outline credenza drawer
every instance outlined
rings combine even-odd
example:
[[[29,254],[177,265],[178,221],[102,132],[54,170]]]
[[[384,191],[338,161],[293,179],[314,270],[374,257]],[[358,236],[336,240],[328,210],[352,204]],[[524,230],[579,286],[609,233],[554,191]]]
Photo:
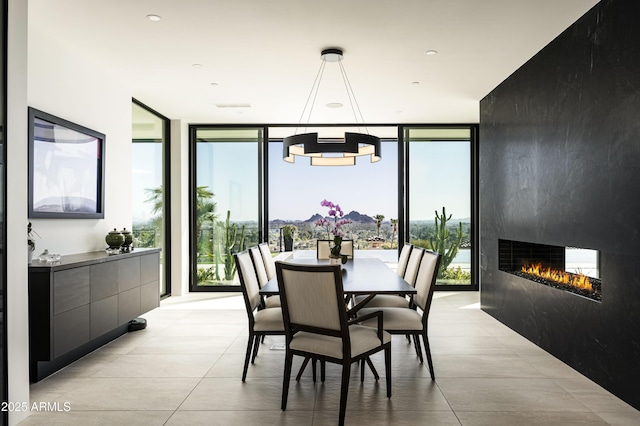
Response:
[[[77,307],[90,303],[90,267],[86,266],[84,267],[76,268],[55,272],[53,280],[53,314],[56,315]]]
[[[53,356],[57,357],[64,354],[90,341],[90,313],[89,304],[76,308],[54,316],[53,321]]]

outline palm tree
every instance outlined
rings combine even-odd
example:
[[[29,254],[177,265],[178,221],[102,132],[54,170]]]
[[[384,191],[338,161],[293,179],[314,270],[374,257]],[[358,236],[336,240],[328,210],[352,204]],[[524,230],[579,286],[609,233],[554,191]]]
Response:
[[[213,221],[217,220],[216,209],[216,203],[209,200],[215,196],[208,188],[207,186],[200,186],[196,188],[196,209],[197,235],[199,235],[203,222]],[[148,196],[146,202],[152,203],[152,213],[154,214],[162,213],[164,204],[164,193],[163,186],[161,185],[157,187],[144,189]]]
[[[391,242],[392,248],[395,238],[395,236],[397,232],[398,219],[390,219],[391,224],[392,228],[392,235]]]
[[[196,188],[196,235],[200,236],[203,224],[207,222],[215,222],[217,220],[216,209],[216,203],[211,201],[214,195],[206,186],[200,186]],[[144,189],[148,196],[146,202],[152,203],[152,214],[156,215],[161,214],[153,218],[152,223],[157,233],[161,232],[163,219],[162,215],[164,204],[164,190],[162,185],[157,187]]]
[[[196,188],[196,209],[197,235],[199,235],[204,222],[213,222],[218,219],[216,211],[217,204],[210,199],[215,195],[210,191],[209,191],[207,186],[200,186]]]
[[[385,216],[381,214],[377,214],[372,218],[376,221],[377,229],[377,235],[379,238],[380,234],[380,229]]]

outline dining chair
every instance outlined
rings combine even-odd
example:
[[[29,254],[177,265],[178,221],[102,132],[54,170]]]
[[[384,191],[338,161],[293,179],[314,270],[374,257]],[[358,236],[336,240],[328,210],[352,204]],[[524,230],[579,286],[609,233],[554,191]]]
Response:
[[[329,259],[332,240],[317,240],[317,259],[322,260]],[[343,239],[341,247],[341,255],[345,255],[349,259],[353,259],[354,255],[354,247],[353,240],[347,239]]]
[[[341,251],[341,255],[346,255],[348,259],[353,259],[354,255],[354,245],[353,240],[349,239],[344,239],[342,240]]]
[[[413,245],[409,243],[405,243],[400,253],[398,261],[397,274],[403,278],[405,272],[410,253],[413,247]]]
[[[259,288],[263,288],[269,280],[266,269],[263,257],[260,248],[257,246],[252,246],[249,250],[253,263],[255,269],[258,282]],[[275,295],[273,296],[269,296],[263,299],[263,307],[268,308],[281,307],[281,304],[279,296]]]
[[[406,263],[403,277],[410,285],[415,287],[415,283],[419,265],[425,249],[415,246],[410,250],[410,254]],[[378,294],[364,306],[369,308],[378,307],[395,307],[404,308],[409,307],[409,299],[403,295],[388,295]],[[365,296],[355,296],[355,304],[359,303],[367,297]]]
[[[258,310],[261,301],[256,272],[252,260],[248,251],[244,251],[233,255],[235,260],[248,318],[249,328],[249,334],[242,377],[242,381],[245,382],[250,358],[253,365],[258,352],[261,337],[265,335],[284,335],[285,333],[281,308],[271,308]]]
[[[330,248],[331,240],[317,240],[317,259],[322,260],[324,260],[329,259],[330,255]]]
[[[373,327],[365,327],[348,320],[344,302],[342,275],[340,265],[299,265],[283,263],[278,261],[276,265],[278,284],[282,302],[282,308],[286,338],[286,350],[281,409],[286,410],[293,356],[297,355],[325,362],[340,364],[342,368],[339,420],[339,425],[344,425],[349,382],[351,367],[351,363],[367,359],[372,354],[384,350],[385,360],[387,397],[391,397],[391,336],[382,329],[383,317],[377,312],[372,312],[365,316],[358,318],[358,322],[368,319],[372,321]]]
[[[269,247],[268,243],[264,242],[259,244],[258,246],[262,255],[268,279],[272,279],[276,274],[275,266],[275,262]]]
[[[425,250],[420,262],[415,285],[417,293],[411,300],[418,309],[389,307],[383,308],[363,308],[357,313],[364,317],[372,312],[383,311],[384,330],[392,334],[408,334],[413,335],[417,353],[422,364],[423,360],[422,351],[420,345],[420,336],[422,336],[431,377],[435,381],[435,376],[428,336],[428,318],[441,257],[437,252]],[[366,326],[374,326],[376,322],[368,319],[361,323]]]

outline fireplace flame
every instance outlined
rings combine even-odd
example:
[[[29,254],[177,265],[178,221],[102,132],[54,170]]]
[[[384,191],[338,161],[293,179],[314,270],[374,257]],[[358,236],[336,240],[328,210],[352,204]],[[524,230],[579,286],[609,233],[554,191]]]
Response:
[[[549,268],[543,268],[542,264],[531,265],[526,265],[522,266],[521,271],[525,273],[533,275],[555,282],[589,291],[592,291],[592,284],[589,279],[589,278],[582,274],[570,274],[565,271],[557,270]]]

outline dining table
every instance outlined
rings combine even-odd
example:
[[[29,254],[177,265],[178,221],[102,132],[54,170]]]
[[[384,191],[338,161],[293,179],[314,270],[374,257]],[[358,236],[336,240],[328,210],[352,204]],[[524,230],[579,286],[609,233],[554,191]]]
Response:
[[[416,289],[401,277],[379,258],[360,258],[356,257],[341,265],[344,296],[351,299],[351,296],[362,295],[366,296],[363,300],[349,309],[348,313],[352,316],[378,294],[409,295],[417,293]],[[308,258],[299,258],[291,257],[283,262],[294,264],[307,265],[327,265],[331,261],[322,259]],[[277,295],[279,291],[276,275],[260,289],[260,294],[266,296]]]
[[[401,277],[379,258],[359,258],[355,257],[340,265],[342,272],[343,289],[346,307],[350,300],[355,300],[352,296],[361,295],[366,296],[363,300],[347,309],[347,317],[355,317],[358,310],[365,306],[376,294],[411,295],[417,293],[416,289]],[[284,262],[293,264],[306,265],[324,265],[331,264],[329,260],[310,258],[302,258],[288,257]],[[259,291],[262,296],[272,296],[280,294],[276,275],[267,282]],[[377,381],[380,377],[371,361],[368,357],[366,362]],[[309,361],[307,357],[301,366],[295,380],[299,380]],[[324,377],[323,365],[321,363],[322,377]],[[315,366],[313,367],[313,376],[315,382]]]

